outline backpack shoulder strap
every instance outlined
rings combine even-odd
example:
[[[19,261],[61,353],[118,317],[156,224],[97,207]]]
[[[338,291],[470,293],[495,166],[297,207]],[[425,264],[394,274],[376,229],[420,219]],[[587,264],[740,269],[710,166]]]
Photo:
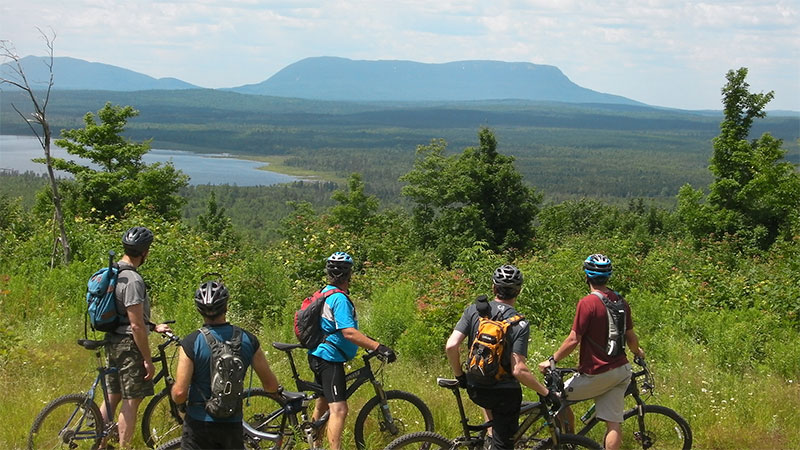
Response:
[[[512,326],[524,320],[526,318],[520,314],[516,314],[506,319],[505,318],[504,322],[508,323],[509,326]]]

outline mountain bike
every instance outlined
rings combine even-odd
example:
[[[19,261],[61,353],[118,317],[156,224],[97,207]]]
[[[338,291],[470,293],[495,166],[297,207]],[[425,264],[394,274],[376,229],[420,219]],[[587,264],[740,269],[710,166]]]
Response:
[[[641,393],[646,393],[648,398],[654,395],[655,384],[653,375],[644,359],[637,356],[633,361],[643,369],[633,373],[625,395],[632,397],[635,403],[633,407],[625,411],[622,426],[623,448],[662,449],[678,449],[689,450],[692,446],[692,431],[687,421],[672,409],[663,406],[645,403]],[[592,431],[601,420],[594,415],[594,404],[579,419],[584,425],[576,434],[585,435],[602,442],[605,432],[605,426],[597,427],[600,429]],[[563,377],[577,372],[577,370],[568,368],[553,368],[550,372],[554,378],[553,383],[563,385]],[[580,403],[568,401],[569,405]]]
[[[160,363],[160,368],[154,379],[154,384],[164,379],[164,388],[155,395],[148,403],[144,411],[142,419],[142,439],[149,448],[155,448],[181,436],[185,409],[185,405],[176,404],[171,397],[171,390],[174,380],[170,373],[170,365],[180,344],[180,338],[172,333],[163,333],[166,341],[158,345],[158,356],[152,359],[154,364]],[[243,402],[243,410],[246,421],[248,416],[267,407],[274,405],[271,401],[264,406],[265,399],[269,399],[268,394],[262,389],[249,389],[245,391]],[[171,346],[175,347],[172,355],[168,355],[167,350]]]
[[[269,397],[281,407],[268,414],[257,413],[250,415],[246,415],[243,421],[243,430],[245,447],[252,450],[271,449],[284,449],[293,448],[295,444],[294,437],[290,434],[294,431],[302,430],[310,449],[313,449],[316,430],[324,422],[314,423],[298,421],[298,415],[308,406],[308,402],[316,398],[315,394],[281,391],[277,394],[269,394],[259,387],[251,390],[255,398]],[[156,450],[176,450],[181,448],[181,438],[177,437],[159,446]],[[280,426],[275,422],[275,418],[281,418]],[[286,440],[288,435],[293,437]],[[256,429],[258,427],[264,430]]]
[[[105,376],[117,372],[117,368],[105,366],[101,351],[109,341],[81,339],[76,342],[87,350],[94,350],[98,363],[97,376],[87,392],[63,395],[52,401],[36,416],[28,436],[28,450],[55,448],[77,449],[82,448],[97,448],[104,439],[115,439],[118,435],[117,425],[115,421],[104,422],[100,409],[94,399],[98,386],[101,388],[107,409],[107,417],[111,418],[114,412],[111,411]]]
[[[520,416],[523,420],[513,438],[515,445],[515,449],[575,449],[579,448],[594,449],[602,449],[601,445],[587,437],[562,433],[556,422],[555,417],[565,406],[553,412],[543,400],[538,402],[522,402],[520,410]],[[450,389],[456,398],[463,434],[453,439],[448,439],[437,433],[427,431],[407,434],[396,439],[386,446],[384,450],[415,449],[435,450],[456,449],[483,450],[490,440],[488,429],[492,426],[491,421],[476,425],[469,424],[461,396],[458,381],[454,379],[437,378],[437,384],[441,387]],[[531,440],[529,430],[544,419],[541,428],[536,428],[534,433],[537,438]],[[540,435],[544,428],[547,432],[547,436]]]
[[[416,431],[433,431],[434,426],[432,413],[424,402],[417,396],[408,392],[399,390],[384,390],[382,382],[376,376],[382,374],[386,362],[377,352],[368,351],[362,358],[364,366],[345,375],[345,379],[348,384],[346,391],[346,398],[350,398],[356,390],[369,381],[376,394],[366,402],[356,417],[354,435],[356,446],[359,450],[370,449],[381,449],[391,441],[400,435]],[[312,401],[322,396],[322,387],[317,383],[301,379],[292,354],[293,350],[301,348],[300,344],[291,344],[274,342],[273,347],[286,353],[291,368],[297,391],[306,392],[301,399],[283,400],[273,400],[273,408],[262,412],[261,423],[256,426],[257,416],[247,420],[258,431],[281,434],[284,438],[272,448],[277,449],[293,448],[296,434],[302,436],[312,448],[318,436],[318,432],[326,426],[329,415],[328,411],[315,422],[310,415],[313,409],[309,407]],[[381,364],[373,371],[370,360],[376,356]]]

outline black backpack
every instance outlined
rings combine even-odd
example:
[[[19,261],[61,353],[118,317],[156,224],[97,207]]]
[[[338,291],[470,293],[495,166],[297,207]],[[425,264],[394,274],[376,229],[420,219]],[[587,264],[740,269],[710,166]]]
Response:
[[[595,295],[602,301],[606,308],[609,332],[606,345],[602,346],[586,336],[589,341],[596,347],[603,350],[607,356],[614,357],[625,353],[626,314],[624,298],[616,292],[618,300],[613,302],[601,292],[592,290],[591,294]]]
[[[246,373],[246,367],[241,357],[242,331],[239,327],[233,326],[233,333],[231,339],[223,342],[218,340],[207,327],[202,327],[199,331],[203,334],[211,352],[210,377],[211,397],[205,401],[205,411],[213,417],[222,419],[231,417],[242,411],[242,397],[244,389],[244,380]]]

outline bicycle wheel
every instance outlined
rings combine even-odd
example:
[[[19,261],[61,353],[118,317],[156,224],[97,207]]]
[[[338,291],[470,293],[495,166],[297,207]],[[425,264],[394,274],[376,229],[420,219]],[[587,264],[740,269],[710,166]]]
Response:
[[[28,438],[28,449],[33,450],[65,448],[66,449],[97,448],[102,438],[103,420],[98,406],[84,394],[68,394],[55,399],[44,408],[36,417],[30,431]]]
[[[644,405],[643,430],[641,429],[636,408],[630,410],[625,414],[622,426],[623,448],[632,449],[636,448],[651,449],[680,449],[687,450],[691,449],[693,437],[689,424],[674,410],[658,405]]]
[[[297,418],[294,414],[285,415],[283,409],[284,405],[283,401],[273,397],[261,388],[253,388],[246,391],[243,403],[243,420],[258,431],[278,435],[278,441],[253,440],[245,432],[245,443],[247,447],[252,448],[275,450],[292,449],[296,443],[294,433],[297,429]]]
[[[383,450],[412,449],[439,450],[447,450],[455,447],[452,442],[440,435],[431,431],[423,431],[404,435],[399,437],[388,444]]]
[[[142,419],[142,434],[143,440],[149,448],[155,448],[175,438],[180,438],[182,431],[183,417],[183,413],[178,410],[169,397],[170,393],[165,389],[156,394],[148,403],[144,412]]]
[[[419,431],[434,431],[434,426],[432,413],[424,402],[418,397],[408,392],[396,390],[390,390],[385,393],[387,398],[388,408],[398,432],[392,433],[383,415],[380,400],[377,395],[370,399],[360,411],[356,420],[354,433],[356,445],[359,450],[383,448],[399,436]]]
[[[538,450],[553,449],[569,450],[576,449],[589,449],[600,450],[604,447],[602,445],[585,436],[569,434],[561,434],[559,437],[559,441],[558,445],[554,445],[552,438],[548,438],[544,440],[536,442],[533,446],[524,445],[522,446],[515,446],[515,449],[534,449]],[[529,441],[530,444],[534,444],[533,441]]]
[[[180,450],[181,446],[181,438],[176,438],[170,440],[163,444],[158,447],[157,446],[157,450]]]

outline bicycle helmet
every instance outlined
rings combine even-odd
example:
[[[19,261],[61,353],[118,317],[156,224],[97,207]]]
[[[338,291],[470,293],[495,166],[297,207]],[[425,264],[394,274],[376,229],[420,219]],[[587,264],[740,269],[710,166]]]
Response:
[[[127,248],[142,251],[148,249],[154,238],[153,233],[146,227],[137,226],[129,229],[122,235],[122,244]]]
[[[326,261],[326,273],[331,276],[336,277],[342,276],[350,272],[354,263],[352,257],[345,252],[338,251],[332,254]]]
[[[523,276],[521,271],[513,265],[502,265],[496,269],[493,275],[493,285],[500,287],[514,287],[516,288],[522,286],[523,280]]]
[[[219,315],[226,311],[229,295],[227,288],[221,282],[215,281],[207,281],[200,285],[200,287],[196,290],[194,299],[196,307],[201,314],[208,317],[214,317]]]
[[[604,255],[600,254],[592,254],[584,260],[583,267],[584,271],[589,278],[609,278],[613,273],[611,260]]]

